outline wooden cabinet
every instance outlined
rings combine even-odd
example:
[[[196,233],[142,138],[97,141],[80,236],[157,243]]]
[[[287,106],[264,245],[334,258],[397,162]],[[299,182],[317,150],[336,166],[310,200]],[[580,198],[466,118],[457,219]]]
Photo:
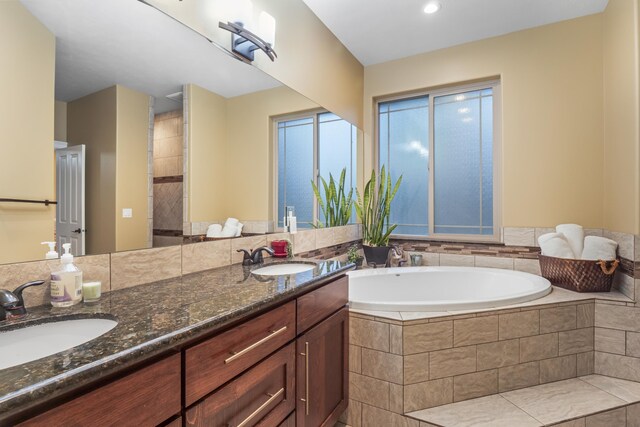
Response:
[[[297,367],[296,378],[298,394],[296,413],[297,427],[333,426],[348,404],[348,310],[346,306],[302,335],[296,340],[297,358]]]
[[[231,426],[235,427],[254,426],[276,426],[283,422],[295,407],[295,344],[291,343],[253,368],[247,371],[199,403],[187,410],[185,418],[187,426]]]
[[[181,411],[181,373],[180,354],[176,354],[102,387],[19,424],[23,427],[42,426],[103,426],[114,425],[157,426]]]
[[[302,296],[297,299],[297,333],[300,334],[304,332],[309,328],[339,310],[347,304],[348,300],[348,277],[343,277]]]

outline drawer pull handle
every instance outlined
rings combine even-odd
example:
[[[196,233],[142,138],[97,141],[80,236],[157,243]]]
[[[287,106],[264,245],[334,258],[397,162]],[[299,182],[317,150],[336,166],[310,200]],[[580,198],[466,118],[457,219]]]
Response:
[[[281,388],[279,391],[272,395],[266,394],[271,397],[259,407],[247,417],[247,418],[237,425],[237,427],[243,427],[253,420],[257,415],[261,412],[274,401],[284,393],[285,389]]]
[[[305,398],[301,398],[300,400],[305,403],[305,415],[309,415],[309,343],[305,341],[305,352],[300,354],[305,356]]]
[[[277,330],[270,333],[270,334],[258,341],[238,352],[232,352],[232,356],[228,357],[224,362],[226,364],[231,362],[266,342],[285,331],[287,328],[287,326],[283,326],[283,327]]]

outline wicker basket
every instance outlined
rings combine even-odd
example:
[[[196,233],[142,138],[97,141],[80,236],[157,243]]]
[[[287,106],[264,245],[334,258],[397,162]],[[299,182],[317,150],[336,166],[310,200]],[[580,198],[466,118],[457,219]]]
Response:
[[[619,264],[619,260],[609,261],[597,261],[559,258],[539,255],[539,259],[542,276],[547,279],[553,284],[573,291],[582,292],[609,292],[613,283],[614,273]]]

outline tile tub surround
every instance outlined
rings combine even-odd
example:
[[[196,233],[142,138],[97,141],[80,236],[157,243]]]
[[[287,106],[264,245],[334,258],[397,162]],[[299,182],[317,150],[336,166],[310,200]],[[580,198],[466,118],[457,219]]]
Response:
[[[119,323],[112,331],[94,340],[67,351],[12,368],[0,370],[0,425],[4,425],[2,420],[18,411],[23,411],[42,401],[53,399],[78,387],[84,386],[128,367],[169,351],[230,324],[312,289],[343,274],[352,268],[352,264],[343,264],[333,261],[323,261],[314,269],[297,275],[285,276],[269,282],[258,281],[250,273],[250,268],[233,265],[167,280],[113,291],[103,296],[99,303],[91,305],[79,305],[63,309],[44,306],[31,309],[26,317],[4,325],[0,329],[17,327],[26,322],[40,322],[45,319],[91,316],[115,317]]]

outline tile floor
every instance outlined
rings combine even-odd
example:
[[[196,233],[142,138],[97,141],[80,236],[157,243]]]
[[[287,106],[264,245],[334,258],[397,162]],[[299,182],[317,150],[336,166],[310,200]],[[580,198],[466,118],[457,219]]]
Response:
[[[611,427],[640,425],[640,383],[597,375],[596,374],[527,388],[414,412],[406,415],[421,421],[421,427],[436,426],[476,427],[489,426],[493,427],[508,426],[517,426],[521,427],[558,425],[567,426],[606,426]]]

